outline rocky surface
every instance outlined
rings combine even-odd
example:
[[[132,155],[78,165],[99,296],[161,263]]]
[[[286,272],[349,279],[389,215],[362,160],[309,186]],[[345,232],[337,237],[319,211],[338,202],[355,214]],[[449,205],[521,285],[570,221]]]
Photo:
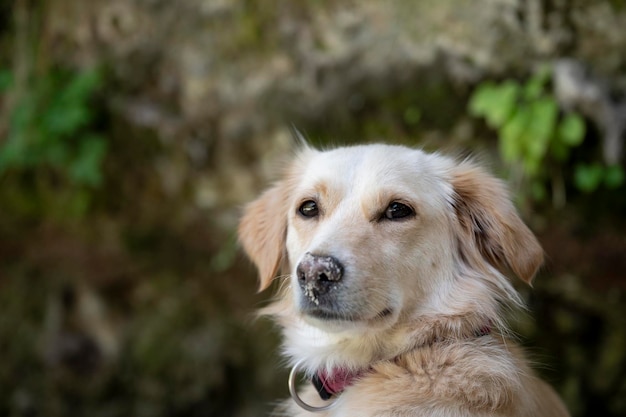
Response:
[[[288,128],[293,122],[304,130],[325,130],[327,136],[359,124],[359,115],[411,89],[416,97],[425,92],[422,104],[433,103],[437,111],[449,117],[429,115],[437,128],[452,128],[464,110],[449,102],[464,96],[471,87],[484,78],[529,73],[537,64],[565,57],[580,63],[609,80],[611,92],[626,87],[623,73],[626,33],[616,29],[626,25],[626,14],[617,2],[521,0],[485,0],[479,8],[472,0],[397,2],[393,6],[375,1],[292,2],[275,0],[268,3],[218,0],[182,0],[174,3],[156,0],[114,1],[59,1],[50,8],[49,34],[59,58],[85,65],[106,60],[119,84],[110,98],[113,108],[133,124],[155,130],[163,143],[180,149],[182,153],[178,163],[170,159],[157,161],[165,189],[175,190],[193,173],[197,205],[208,207],[245,201],[259,186],[259,180],[271,174],[267,162],[288,148]]]

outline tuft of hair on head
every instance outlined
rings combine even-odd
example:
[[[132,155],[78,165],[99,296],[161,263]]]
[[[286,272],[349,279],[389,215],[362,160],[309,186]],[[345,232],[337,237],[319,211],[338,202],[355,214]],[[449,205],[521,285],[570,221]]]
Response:
[[[298,149],[306,148],[311,147],[310,146],[306,138],[295,125],[292,122],[291,127],[292,138],[297,148]]]

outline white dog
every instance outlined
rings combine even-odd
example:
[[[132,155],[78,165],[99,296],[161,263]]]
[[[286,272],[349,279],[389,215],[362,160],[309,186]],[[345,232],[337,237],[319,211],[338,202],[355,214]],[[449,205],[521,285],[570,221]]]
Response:
[[[260,272],[260,290],[267,288],[279,271],[283,273],[279,300],[266,309],[284,329],[284,352],[294,367],[290,381],[293,400],[288,400],[277,413],[292,416],[379,416],[453,416],[568,416],[566,409],[552,389],[533,375],[520,349],[504,337],[507,332],[502,316],[502,306],[521,306],[521,300],[503,273],[511,273],[529,284],[543,261],[543,252],[535,237],[519,218],[502,183],[472,163],[399,146],[367,145],[320,151],[304,147],[286,170],[282,179],[247,207],[239,228],[240,242]],[[293,383],[297,372],[304,372],[313,382],[297,393]]]

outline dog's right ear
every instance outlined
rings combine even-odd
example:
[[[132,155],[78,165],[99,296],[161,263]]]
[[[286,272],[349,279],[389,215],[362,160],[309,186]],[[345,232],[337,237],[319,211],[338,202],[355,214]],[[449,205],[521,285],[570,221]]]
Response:
[[[308,145],[301,133],[294,128],[294,137],[298,142],[292,162],[286,163],[281,180],[275,184],[258,198],[246,206],[238,228],[238,234],[239,240],[244,250],[258,269],[260,282],[259,292],[265,290],[271,283],[287,259],[286,240],[289,208],[294,191],[299,180],[298,167],[304,165],[309,157],[317,151]]]
[[[287,227],[287,212],[289,191],[287,181],[281,181],[265,192],[256,200],[246,206],[238,228],[239,239],[245,251],[258,269],[260,282],[259,291],[266,289],[278,272],[285,255],[285,246]]]

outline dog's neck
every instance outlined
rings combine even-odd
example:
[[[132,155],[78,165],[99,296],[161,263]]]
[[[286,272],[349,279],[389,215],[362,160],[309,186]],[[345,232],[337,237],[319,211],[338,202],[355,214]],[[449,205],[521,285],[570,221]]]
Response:
[[[491,333],[494,328],[502,328],[501,323],[493,318],[488,317],[478,314],[466,314],[464,315],[453,315],[426,317],[414,323],[408,333],[411,342],[412,349],[430,345],[440,342],[448,342],[462,340],[484,335]]]
[[[430,323],[427,329],[414,329],[415,338],[412,348],[400,353],[395,357],[378,360],[393,360],[413,350],[441,343],[450,343],[488,335],[492,332],[494,324],[491,320],[476,317],[471,320],[467,316],[455,318],[448,317]],[[370,372],[376,361],[369,366],[358,369],[354,369],[338,366],[330,368],[323,368],[317,371],[311,379],[314,386],[322,399],[327,400],[336,395],[340,394],[343,390],[361,377]]]
[[[448,316],[444,317],[423,319],[410,329],[401,329],[401,337],[411,341],[404,344],[403,349],[392,352],[387,350],[381,351],[367,362],[356,366],[352,365],[346,366],[340,362],[330,365],[326,363],[313,372],[311,380],[322,399],[328,399],[341,393],[344,389],[369,372],[376,363],[390,360],[394,360],[415,350],[420,349],[442,343],[452,343],[489,335],[494,329],[495,324],[493,320],[476,315],[475,317],[465,315],[456,317]]]

